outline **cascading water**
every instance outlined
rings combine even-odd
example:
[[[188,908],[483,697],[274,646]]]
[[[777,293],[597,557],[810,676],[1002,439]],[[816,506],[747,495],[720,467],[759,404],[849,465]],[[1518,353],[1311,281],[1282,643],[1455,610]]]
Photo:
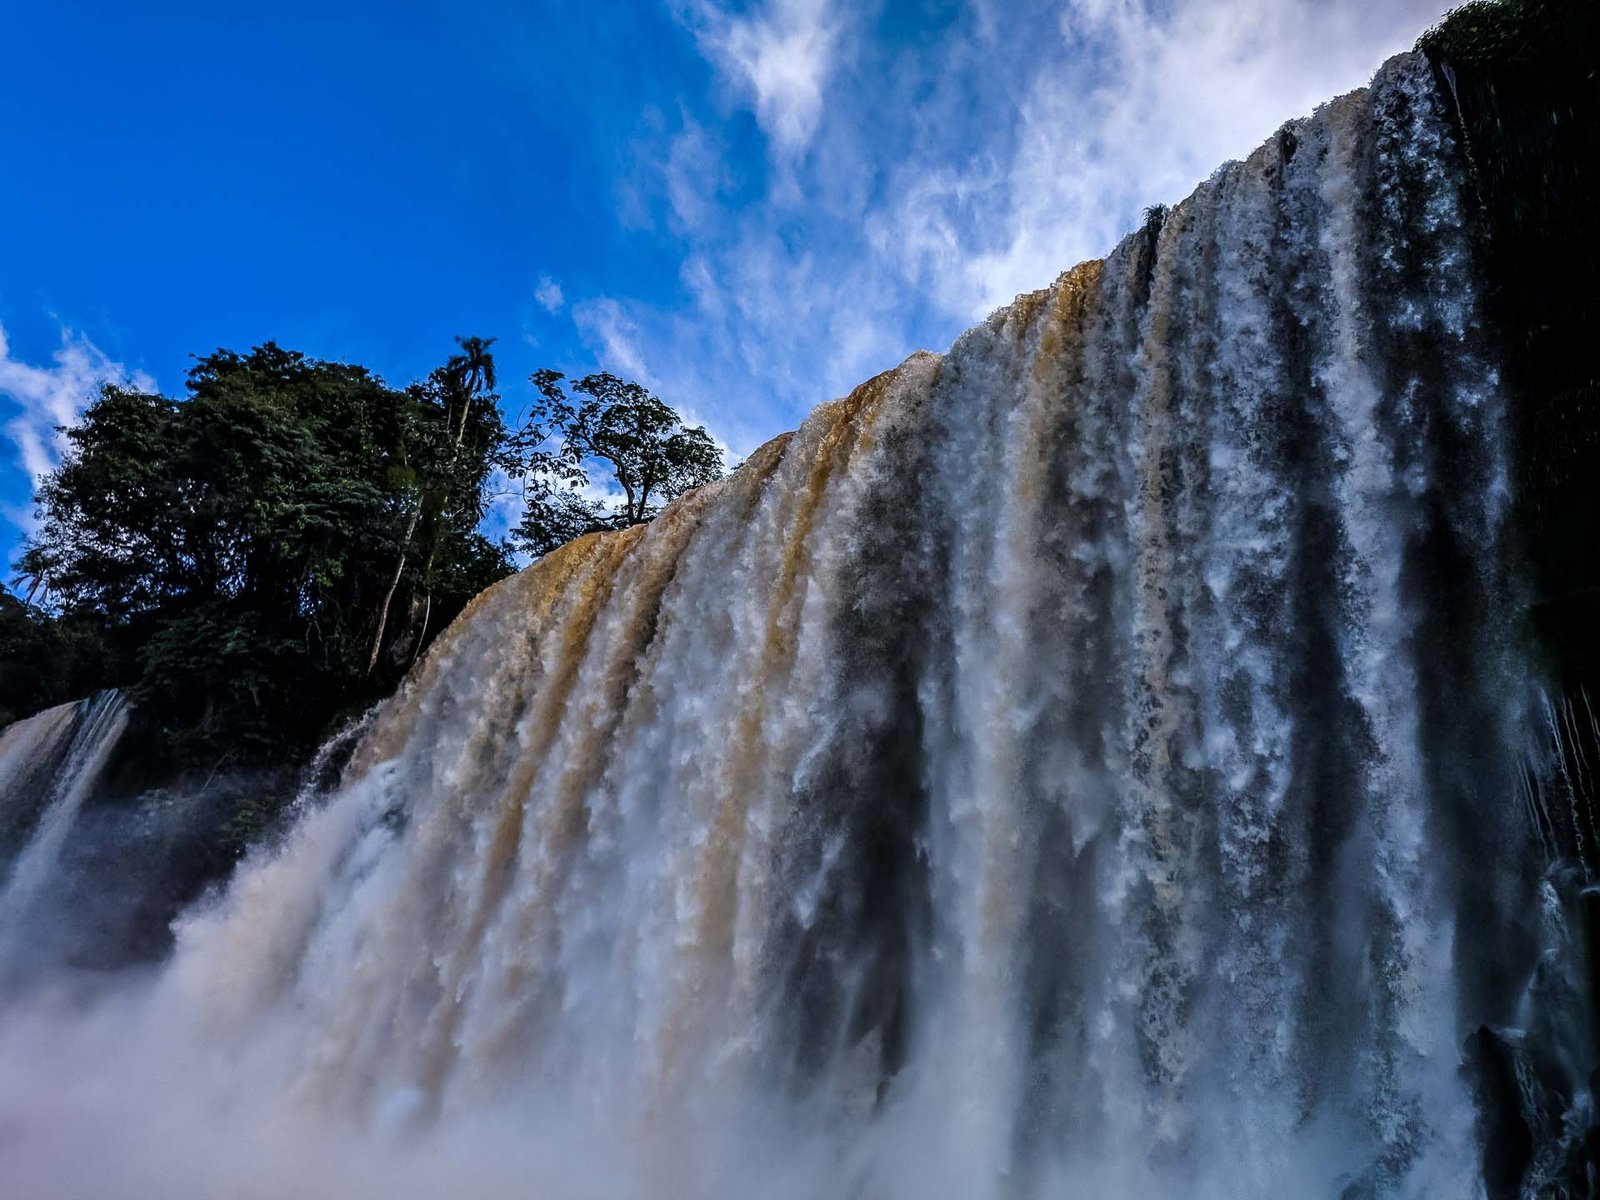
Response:
[[[124,698],[117,691],[106,691],[86,700],[61,705],[11,725],[0,739],[0,803],[4,828],[13,835],[27,831],[19,850],[9,862],[0,859],[0,974],[18,958],[28,937],[28,920],[42,891],[47,887],[79,813],[116,746],[127,722]]]
[[[1478,1196],[1480,1148],[1461,1046],[1479,1024],[1513,1022],[1538,920],[1519,755],[1530,723],[1503,540],[1508,474],[1497,374],[1483,347],[1451,135],[1424,59],[1402,55],[1361,90],[1294,124],[1115,249],[996,314],[941,357],[920,353],[761,449],[729,479],[680,500],[650,526],[581,539],[479,597],[376,719],[339,790],[180,927],[177,957],[156,983],[84,1012],[17,1011],[0,1028],[0,1150],[19,1196],[294,1195],[1009,1197]]]
[[[0,815],[7,835],[5,844],[10,845],[23,836],[38,814],[38,808],[51,784],[71,735],[80,704],[74,702],[56,706],[9,725],[0,734]]]

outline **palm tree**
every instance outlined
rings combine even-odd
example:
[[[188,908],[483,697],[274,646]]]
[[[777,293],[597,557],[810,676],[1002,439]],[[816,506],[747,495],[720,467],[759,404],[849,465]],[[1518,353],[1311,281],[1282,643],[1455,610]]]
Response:
[[[457,337],[456,342],[462,353],[452,358],[447,367],[461,397],[461,412],[454,441],[456,450],[460,449],[473,400],[480,395],[493,393],[497,383],[494,360],[489,349],[497,338]],[[455,458],[453,454],[450,466],[454,468]]]
[[[471,412],[478,397],[492,397],[497,382],[494,360],[490,350],[495,338],[456,337],[460,352],[435,373],[445,410],[445,426],[452,443],[441,481],[430,487],[426,482],[420,484],[408,520],[396,566],[379,612],[365,673],[370,674],[378,661],[394,597],[400,583],[423,512],[431,506],[436,519],[448,505]],[[441,536],[435,519],[423,573],[424,609],[416,644],[420,650],[431,614],[431,574]]]

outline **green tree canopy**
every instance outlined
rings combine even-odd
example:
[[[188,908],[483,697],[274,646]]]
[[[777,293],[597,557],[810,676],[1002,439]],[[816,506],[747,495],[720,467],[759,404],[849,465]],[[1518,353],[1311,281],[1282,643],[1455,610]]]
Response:
[[[0,730],[12,721],[57,704],[82,697],[95,691],[108,668],[107,658],[116,652],[106,639],[104,623],[91,613],[78,613],[59,619],[0,589]]]
[[[25,547],[19,572],[61,622],[101,627],[109,647],[103,683],[129,687],[152,751],[172,765],[291,760],[314,745],[339,713],[364,706],[391,688],[425,643],[473,594],[511,569],[505,551],[478,532],[493,468],[516,462],[494,393],[493,360],[483,339],[462,339],[461,351],[419,384],[396,390],[362,367],[318,361],[268,343],[243,355],[224,349],[195,362],[182,399],[107,386],[67,435],[69,450],[61,466],[43,481],[37,497],[41,526]]]
[[[525,427],[516,435],[527,476],[527,507],[512,537],[516,545],[535,555],[543,554],[584,533],[646,522],[682,492],[722,477],[722,453],[703,427],[685,425],[677,412],[639,384],[603,372],[585,376],[572,384],[573,397],[563,388],[563,373],[545,369],[531,375],[538,397]],[[610,504],[585,495],[596,463],[605,465],[623,496]]]

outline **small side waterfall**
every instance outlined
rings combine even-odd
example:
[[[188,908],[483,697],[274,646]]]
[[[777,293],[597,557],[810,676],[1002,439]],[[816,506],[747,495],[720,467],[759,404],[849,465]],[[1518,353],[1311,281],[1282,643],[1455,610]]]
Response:
[[[918,354],[759,450],[733,477],[679,500],[649,526],[581,539],[479,597],[374,720],[340,786],[180,925],[178,954],[160,979],[83,1013],[23,1010],[0,1022],[0,1125],[16,1195],[746,1197],[939,1200],[1482,1196],[1484,1133],[1462,1065],[1469,1038],[1517,1022],[1541,952],[1540,838],[1522,769],[1540,721],[1518,630],[1503,392],[1483,330],[1455,145],[1426,61],[1410,54],[1212,178],[1112,251],[997,313],[942,356]]]
[[[4,827],[14,835],[27,831],[18,851],[7,861],[0,859],[0,966],[12,962],[26,936],[27,919],[35,902],[51,880],[67,838],[127,724],[125,700],[117,691],[105,691],[85,700],[61,705],[11,725],[0,739],[0,798]]]
[[[78,701],[51,708],[9,725],[0,735],[0,827],[6,834],[1,844],[14,853],[37,818],[40,807],[53,784],[56,774],[71,738],[80,710]]]

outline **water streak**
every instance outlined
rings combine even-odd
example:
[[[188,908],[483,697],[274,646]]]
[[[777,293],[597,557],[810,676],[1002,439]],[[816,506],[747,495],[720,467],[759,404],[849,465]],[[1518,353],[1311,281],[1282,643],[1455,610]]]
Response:
[[[86,700],[58,706],[10,726],[0,740],[0,803],[6,810],[7,825],[31,825],[27,837],[0,877],[0,967],[16,963],[28,934],[28,919],[36,902],[52,881],[64,847],[86,799],[90,796],[127,723],[126,702],[119,692],[106,691]]]

